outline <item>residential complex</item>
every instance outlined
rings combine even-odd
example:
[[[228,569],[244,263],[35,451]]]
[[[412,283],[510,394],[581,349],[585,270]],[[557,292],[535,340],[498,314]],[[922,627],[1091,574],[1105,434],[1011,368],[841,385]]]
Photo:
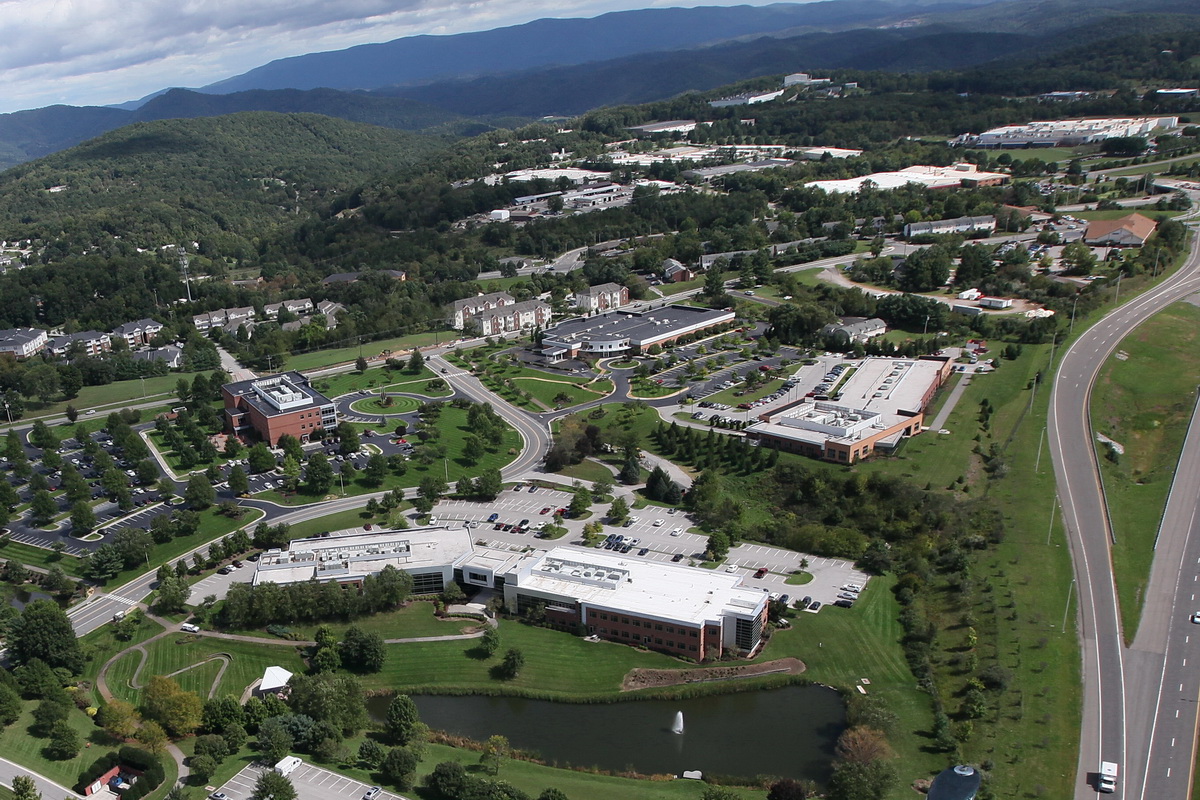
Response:
[[[354,532],[292,541],[287,550],[268,550],[257,563],[253,583],[291,584],[316,580],[360,587],[366,577],[391,566],[412,575],[414,594],[441,593],[452,581],[501,592],[506,609],[513,614],[536,615],[559,627],[696,660],[718,657],[723,651],[749,655],[759,648],[767,618],[768,594],[743,586],[739,575],[667,563],[634,559],[602,551],[567,546],[547,551],[516,553],[476,545],[468,527],[460,522],[444,525],[384,532]]]
[[[975,217],[962,217],[951,219],[909,223],[904,226],[904,237],[909,238],[919,235],[937,235],[978,232],[993,233],[996,227],[996,219],[993,215]]]
[[[585,312],[601,312],[619,308],[629,303],[629,289],[622,285],[610,282],[591,287],[581,292],[574,293],[573,297],[576,308]]]
[[[58,356],[68,355],[76,346],[83,355],[94,356],[111,349],[111,338],[108,334],[95,331],[85,331],[72,334],[66,334],[49,339],[46,348],[52,354]]]
[[[48,345],[48,334],[44,330],[32,328],[13,328],[11,329],[0,329],[0,354],[9,354],[20,359],[27,358],[41,352]]]
[[[747,436],[775,448],[839,463],[852,464],[871,455],[876,450],[892,450],[906,437],[921,432],[925,408],[952,369],[950,359],[905,360],[885,358],[867,358],[857,364],[831,401],[807,398],[766,415],[746,429]]]
[[[711,310],[688,306],[670,305],[643,312],[612,312],[596,316],[565,321],[546,331],[541,343],[543,357],[550,362],[583,357],[606,357],[644,353],[651,347],[672,345],[682,337],[713,330],[733,322],[735,315],[732,309]]]
[[[964,134],[950,141],[951,145],[985,148],[1015,148],[1071,146],[1099,142],[1110,138],[1151,135],[1154,131],[1178,127],[1179,118],[1171,116],[1157,117],[1079,119],[1073,120],[1050,120],[998,127],[979,134]]]
[[[123,338],[131,349],[147,345],[164,329],[164,325],[153,319],[144,318],[136,321],[124,323],[114,328],[111,333],[113,338]]]
[[[303,442],[335,427],[338,423],[336,408],[330,400],[312,388],[307,377],[295,371],[266,377],[225,384],[222,388],[226,426],[229,431],[244,438],[256,437],[275,447],[283,434],[289,434]]]

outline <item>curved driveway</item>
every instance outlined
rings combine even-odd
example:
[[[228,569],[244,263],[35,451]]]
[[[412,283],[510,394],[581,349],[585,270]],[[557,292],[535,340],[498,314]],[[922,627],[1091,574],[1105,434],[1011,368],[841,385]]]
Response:
[[[1154,716],[1145,714],[1143,691],[1134,694],[1134,709],[1130,709],[1130,685],[1111,561],[1112,532],[1099,475],[1089,408],[1092,387],[1104,362],[1125,336],[1157,311],[1200,289],[1200,240],[1195,241],[1187,262],[1165,282],[1110,312],[1075,341],[1063,355],[1054,379],[1048,418],[1049,441],[1078,590],[1078,618],[1083,660],[1084,696],[1082,728],[1075,798],[1094,798],[1093,782],[1101,760],[1121,763],[1122,779],[1117,796],[1141,797],[1148,732],[1143,723],[1130,730],[1129,719],[1144,721]],[[1190,787],[1188,772],[1176,770],[1177,786],[1163,793],[1144,797],[1187,797]],[[1166,625],[1168,620],[1146,620],[1143,625]]]

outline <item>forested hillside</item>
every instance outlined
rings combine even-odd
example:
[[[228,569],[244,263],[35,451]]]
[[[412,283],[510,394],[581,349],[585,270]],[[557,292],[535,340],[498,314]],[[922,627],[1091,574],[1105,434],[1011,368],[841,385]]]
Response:
[[[239,259],[252,255],[258,241],[280,226],[301,219],[326,206],[341,193],[434,155],[445,146],[433,138],[315,115],[256,112],[213,118],[143,123],[123,128],[67,151],[0,174],[0,228],[3,238],[45,240],[45,261],[88,252],[120,254],[195,241],[200,255]]]

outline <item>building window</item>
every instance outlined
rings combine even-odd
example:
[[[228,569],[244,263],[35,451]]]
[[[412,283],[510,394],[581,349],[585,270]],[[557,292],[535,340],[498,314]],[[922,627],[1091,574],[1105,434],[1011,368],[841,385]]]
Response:
[[[654,642],[659,645],[663,645],[663,639],[660,637],[655,637]]]
[[[699,632],[696,630],[691,630],[689,635],[693,638],[698,638]]]
[[[667,625],[669,626],[666,626],[666,633],[670,634],[674,634],[676,629],[672,626]]]
[[[661,624],[655,624],[655,630],[660,631],[664,630],[663,629],[663,625]]]

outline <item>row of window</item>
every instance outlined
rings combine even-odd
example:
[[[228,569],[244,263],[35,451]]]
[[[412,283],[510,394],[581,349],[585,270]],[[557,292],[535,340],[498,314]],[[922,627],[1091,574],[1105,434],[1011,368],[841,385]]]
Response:
[[[682,650],[687,650],[693,652],[697,652],[698,648],[696,644],[687,644],[683,642],[665,642],[661,637],[641,636],[641,641],[646,644],[655,644],[659,646],[671,647]],[[624,630],[618,631],[615,630],[610,633],[624,639],[638,639],[639,637],[631,635],[629,631]],[[600,627],[596,630],[601,634],[609,634],[608,628]]]
[[[618,617],[615,613],[611,617],[611,621],[635,627],[643,627],[650,629],[653,624],[653,630],[660,631],[664,631],[669,634],[681,633],[680,634],[688,633],[694,638],[698,638],[698,631],[680,626],[677,631],[675,626],[658,623],[643,622],[637,619],[631,619],[627,617]],[[602,612],[598,614],[600,620],[609,621],[610,615]]]

